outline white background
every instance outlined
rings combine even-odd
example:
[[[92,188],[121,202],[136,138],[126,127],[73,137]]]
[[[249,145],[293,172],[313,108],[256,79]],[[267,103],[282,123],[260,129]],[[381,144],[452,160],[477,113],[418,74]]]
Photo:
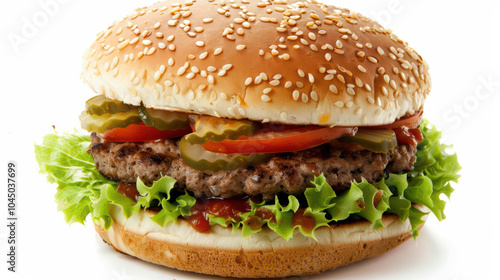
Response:
[[[117,1],[26,0],[22,1],[2,1],[0,5],[0,78],[1,84],[0,103],[2,122],[0,133],[0,279],[156,279],[213,279],[208,277],[171,270],[147,263],[116,253],[99,239],[90,223],[85,226],[78,224],[69,226],[64,222],[62,213],[58,212],[53,198],[56,186],[48,184],[43,176],[39,174],[33,151],[33,145],[40,142],[44,134],[51,132],[53,124],[59,132],[70,131],[79,126],[78,116],[85,102],[93,93],[79,80],[82,53],[99,31],[103,30],[113,21],[131,12],[135,7],[149,4],[155,1]],[[334,2],[372,17],[393,30],[402,39],[409,42],[430,64],[433,83],[433,90],[426,104],[425,116],[445,132],[446,141],[453,144],[463,167],[461,179],[446,210],[448,218],[441,223],[431,216],[416,242],[411,240],[387,254],[317,276],[292,279],[430,279],[451,280],[474,279],[498,279],[494,272],[500,262],[498,238],[499,170],[499,121],[500,87],[499,54],[500,6],[497,1],[364,0],[352,1],[343,0]],[[18,232],[18,253],[17,273],[7,273],[6,212],[7,190],[6,165],[10,159],[18,164]],[[43,3],[57,3],[48,9]],[[11,41],[17,35],[17,44]]]

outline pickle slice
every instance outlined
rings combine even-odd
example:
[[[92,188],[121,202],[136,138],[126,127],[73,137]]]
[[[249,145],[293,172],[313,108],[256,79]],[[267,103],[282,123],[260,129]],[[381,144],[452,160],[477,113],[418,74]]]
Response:
[[[117,100],[113,100],[108,98],[103,95],[98,95],[86,101],[86,109],[90,114],[101,115],[108,113],[113,114],[115,113],[126,112],[138,107],[132,105],[126,104],[122,102]]]
[[[357,133],[353,136],[343,136],[338,139],[340,142],[347,143],[356,143],[373,152],[380,153],[387,153],[387,152],[395,149],[397,145],[397,140],[396,135],[394,131],[390,129],[382,130],[384,129],[366,129],[360,128]]]
[[[139,111],[139,115],[143,122],[148,126],[152,126],[160,130],[171,130],[184,129],[189,127],[189,115],[184,113],[174,112],[168,111],[149,108],[143,107],[145,106],[140,106],[138,110]]]
[[[254,122],[245,120],[232,120],[220,118],[203,116],[195,116],[195,131],[187,136],[187,141],[192,144],[203,144],[210,141],[219,142],[225,139],[235,139],[243,135],[252,135],[256,133],[259,127]]]
[[[142,122],[142,121],[137,110],[130,110],[126,112],[121,112],[112,114],[108,113],[101,115],[91,114],[87,111],[83,111],[80,117],[81,124],[83,128],[90,132],[94,131],[98,133],[103,133],[108,130],[118,127],[124,128],[131,124],[138,124]]]
[[[227,154],[210,152],[204,149],[202,145],[198,144],[192,144],[187,140],[187,136],[183,136],[179,144],[179,149],[184,162],[193,168],[202,171],[206,171],[208,170],[216,172],[223,170],[229,171],[234,169],[246,167],[250,165],[254,165],[267,159],[273,156],[271,154],[251,154],[247,155],[237,154]]]

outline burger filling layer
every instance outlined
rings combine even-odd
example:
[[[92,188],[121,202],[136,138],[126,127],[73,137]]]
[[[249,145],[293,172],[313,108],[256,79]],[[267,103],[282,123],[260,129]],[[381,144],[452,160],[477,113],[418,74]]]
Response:
[[[41,171],[47,174],[50,182],[59,183],[56,199],[68,222],[83,222],[89,213],[95,223],[103,223],[106,230],[114,222],[109,211],[110,204],[120,207],[127,218],[141,211],[154,211],[153,220],[161,226],[179,220],[189,221],[198,231],[208,231],[213,224],[241,230],[244,237],[268,227],[285,239],[292,238],[296,229],[304,235],[314,237],[314,229],[336,223],[362,219],[371,222],[373,229],[384,227],[382,219],[383,214],[397,214],[401,220],[409,220],[415,237],[424,214],[415,204],[424,205],[441,220],[446,202],[439,196],[443,194],[449,197],[453,190],[449,183],[458,179],[459,166],[455,155],[449,155],[444,152],[447,146],[440,143],[440,132],[426,122],[420,126],[422,112],[398,120],[394,123],[375,127],[346,127],[296,126],[191,115],[130,105],[98,96],[87,101],[87,109],[81,115],[82,126],[92,133],[90,137],[73,134],[54,134],[46,136],[42,145],[34,146]]]
[[[179,139],[130,143],[125,143],[106,141],[92,132],[89,153],[93,156],[96,166],[100,173],[109,179],[129,183],[135,183],[139,177],[145,184],[150,185],[162,176],[169,176],[175,179],[177,188],[189,190],[197,198],[217,197],[228,198],[242,195],[259,196],[264,200],[272,200],[277,194],[282,193],[295,195],[301,194],[309,187],[313,187],[312,182],[315,176],[324,175],[328,184],[337,192],[346,191],[350,186],[352,181],[361,182],[362,178],[372,183],[381,179],[387,174],[412,171],[415,160],[416,147],[406,144],[399,145],[394,149],[385,153],[377,153],[364,149],[356,148],[352,149],[335,141],[331,141],[316,147],[300,151],[274,154],[269,159],[254,165],[250,165],[232,170],[221,170],[216,172],[208,170],[198,170],[187,165],[183,159],[179,150]]]

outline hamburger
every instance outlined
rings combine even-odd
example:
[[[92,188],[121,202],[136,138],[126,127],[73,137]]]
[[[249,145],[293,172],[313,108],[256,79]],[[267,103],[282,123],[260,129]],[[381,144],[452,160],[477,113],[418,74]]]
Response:
[[[439,142],[440,132],[422,117],[425,100],[430,91],[431,83],[427,64],[417,52],[388,29],[360,14],[314,1],[181,1],[162,2],[138,9],[101,32],[83,57],[82,79],[97,95],[88,100],[80,116],[81,126],[91,134],[51,133],[34,149],[40,169],[57,188],[56,200],[68,223],[83,222],[89,214],[99,236],[115,250],[154,263],[181,270],[213,275],[252,278],[279,277],[316,274],[384,253],[418,234],[429,212],[441,220],[445,218],[443,194],[449,198],[453,190],[449,182],[457,181],[460,167],[455,156],[443,152],[447,146]]]

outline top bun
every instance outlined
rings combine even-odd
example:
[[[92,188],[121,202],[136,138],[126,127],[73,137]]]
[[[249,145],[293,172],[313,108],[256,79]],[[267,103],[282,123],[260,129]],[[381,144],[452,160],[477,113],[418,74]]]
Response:
[[[421,110],[431,85],[427,64],[419,54],[390,31],[362,15],[314,1],[278,0],[273,1],[225,0],[178,0],[162,2],[138,9],[132,14],[114,23],[105,31],[98,34],[96,40],[84,55],[83,79],[96,92],[127,103],[160,109],[182,111],[228,118],[292,124],[359,126],[389,124],[399,118]]]

